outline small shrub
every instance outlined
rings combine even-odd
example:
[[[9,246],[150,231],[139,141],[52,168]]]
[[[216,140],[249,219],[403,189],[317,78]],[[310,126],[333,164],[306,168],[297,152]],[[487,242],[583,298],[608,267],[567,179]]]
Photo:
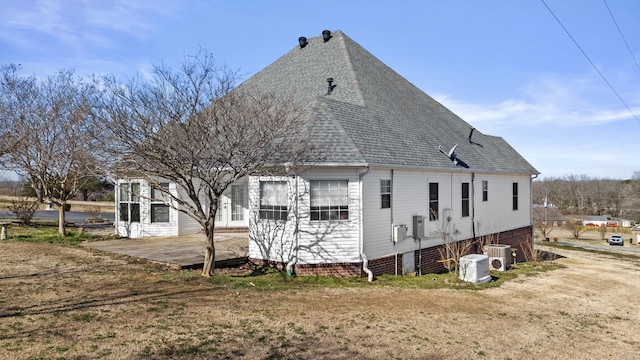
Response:
[[[34,216],[40,205],[38,201],[32,199],[27,197],[16,197],[8,208],[13,215],[15,215],[16,219],[25,225],[30,224]]]
[[[87,214],[91,217],[92,222],[100,222],[104,219],[102,219],[100,207],[96,205],[92,206],[91,206],[86,210]]]

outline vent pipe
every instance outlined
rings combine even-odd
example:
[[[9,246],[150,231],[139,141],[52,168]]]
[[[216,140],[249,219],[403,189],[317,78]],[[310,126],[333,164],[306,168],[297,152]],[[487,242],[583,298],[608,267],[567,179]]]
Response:
[[[327,78],[328,88],[327,95],[329,95],[333,92],[331,91],[338,85],[334,85],[333,83],[334,79],[332,78]]]
[[[302,36],[303,37],[299,37],[299,40],[298,38],[300,48],[303,48],[308,44],[307,39],[306,37]]]
[[[332,36],[331,35],[331,31],[327,30],[323,30],[325,31],[322,31],[322,34],[324,42],[326,42],[330,40]]]

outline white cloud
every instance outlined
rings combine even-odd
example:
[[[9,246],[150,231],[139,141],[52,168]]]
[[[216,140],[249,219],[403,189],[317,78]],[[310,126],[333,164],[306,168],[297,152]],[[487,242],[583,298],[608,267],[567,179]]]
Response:
[[[578,126],[589,126],[600,125],[633,119],[633,115],[629,111],[600,79],[586,78],[565,79],[559,76],[555,78],[545,76],[531,81],[511,98],[494,103],[478,103],[458,100],[442,94],[433,96],[441,103],[475,126],[489,130],[494,130],[506,126],[534,126],[551,124],[566,128]],[[632,108],[633,114],[640,115],[640,106],[636,106]],[[627,104],[634,99],[627,99]]]
[[[167,1],[128,1],[124,0],[110,1],[68,0],[62,1],[37,0],[33,1],[20,1],[3,3],[0,13],[0,40],[21,48],[34,48],[39,41],[38,36],[48,37],[67,47],[80,51],[86,47],[113,47],[113,31],[137,39],[143,39],[150,36],[154,30],[152,21],[154,16],[171,14],[174,3]]]

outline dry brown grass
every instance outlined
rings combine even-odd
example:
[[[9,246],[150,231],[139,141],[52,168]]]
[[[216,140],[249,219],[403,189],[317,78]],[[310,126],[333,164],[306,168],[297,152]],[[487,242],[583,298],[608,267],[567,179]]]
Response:
[[[355,288],[288,290],[235,289],[215,286],[200,277],[198,271],[172,271],[80,249],[53,245],[0,241],[0,359],[52,358],[77,359],[195,359],[228,358],[272,359],[285,358],[318,359],[350,359],[354,358],[441,359],[637,358],[640,353],[640,314],[634,305],[640,295],[640,262],[636,259],[621,259],[564,249],[559,260],[566,268],[532,276],[522,276],[499,287],[480,291],[439,289],[435,290],[381,288]]]

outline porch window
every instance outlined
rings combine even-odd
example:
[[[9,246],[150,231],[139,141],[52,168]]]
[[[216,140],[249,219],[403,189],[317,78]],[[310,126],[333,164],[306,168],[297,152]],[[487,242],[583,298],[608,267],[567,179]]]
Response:
[[[349,214],[348,180],[312,180],[310,183],[310,218],[313,221],[328,220],[349,220]]]
[[[383,209],[392,207],[391,206],[391,180],[380,180],[381,205],[382,210]]]
[[[439,206],[439,188],[438,183],[429,183],[429,220],[432,221],[438,220]]]
[[[512,186],[512,210],[518,210],[518,183],[513,183]]]
[[[286,181],[260,181],[260,202],[259,219],[278,220],[287,220],[288,208],[287,183]]]
[[[482,183],[482,201],[484,202],[488,201],[488,182],[487,180],[483,180]]]
[[[120,183],[119,210],[119,220],[126,222],[140,222],[140,183],[134,183]]]
[[[240,221],[244,220],[244,185],[231,185],[231,200],[232,212],[231,217],[232,221]]]
[[[169,222],[169,208],[168,201],[169,183],[159,183],[160,188],[151,188],[151,207],[150,211],[152,223]]]
[[[462,187],[461,191],[462,195],[462,217],[468,217],[470,212],[469,211],[469,183],[462,183]]]

